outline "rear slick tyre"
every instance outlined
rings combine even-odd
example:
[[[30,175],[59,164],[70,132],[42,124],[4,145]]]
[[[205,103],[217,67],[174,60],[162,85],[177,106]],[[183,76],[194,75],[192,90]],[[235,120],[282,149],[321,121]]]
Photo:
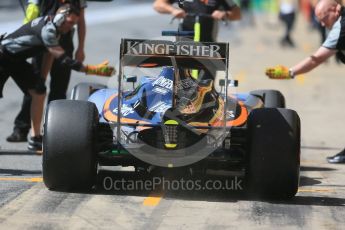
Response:
[[[56,190],[79,190],[90,189],[94,184],[97,171],[96,156],[96,128],[98,124],[98,113],[96,107],[93,103],[89,102],[65,100],[57,100],[50,103],[45,117],[43,147],[43,179],[45,184],[49,189]]]
[[[266,108],[286,108],[285,99],[283,95],[280,91],[276,90],[254,90],[256,91],[251,91],[250,94],[260,97],[263,100],[265,109]]]
[[[262,198],[275,199],[288,199],[294,197],[297,192],[299,183],[300,155],[300,120],[298,115],[294,110],[282,109],[265,108],[253,110],[249,116],[248,121],[248,138],[249,144],[248,148],[246,177],[248,189],[250,195]]]

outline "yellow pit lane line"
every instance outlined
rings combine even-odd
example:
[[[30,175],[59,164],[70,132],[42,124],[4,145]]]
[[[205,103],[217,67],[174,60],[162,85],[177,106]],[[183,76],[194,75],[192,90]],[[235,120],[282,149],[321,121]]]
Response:
[[[308,43],[304,43],[302,46],[302,48],[303,52],[307,53],[311,53],[313,51],[313,47]]]
[[[0,181],[17,181],[32,182],[36,182],[38,183],[43,182],[43,178],[40,177],[36,178],[18,178],[2,177],[4,178],[0,178]]]
[[[143,205],[146,206],[152,207],[157,206],[160,202],[163,196],[163,193],[159,193],[155,192],[156,193],[152,193],[143,201]]]
[[[297,84],[300,85],[304,85],[305,83],[305,76],[303,75],[298,75],[297,77],[296,75]]]

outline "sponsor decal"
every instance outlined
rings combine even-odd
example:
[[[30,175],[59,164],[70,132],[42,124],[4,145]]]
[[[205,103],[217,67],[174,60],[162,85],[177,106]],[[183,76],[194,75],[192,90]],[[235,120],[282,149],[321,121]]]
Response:
[[[154,88],[153,91],[154,92],[158,94],[165,95],[169,92],[169,90],[162,88],[157,86],[157,87]]]
[[[127,50],[126,54],[137,55],[156,55],[179,56],[184,56],[205,57],[220,58],[222,57],[220,53],[221,49],[221,46],[216,44],[209,44],[187,43],[166,43],[162,42],[162,43],[153,42],[145,41],[147,42],[134,41],[126,41]]]
[[[127,115],[132,114],[134,113],[134,109],[126,104],[123,104],[121,108],[121,112],[122,116],[129,116]],[[113,113],[118,114],[118,108],[115,108],[113,111]]]
[[[152,84],[152,86],[159,86],[166,89],[171,90],[173,89],[173,81],[164,77],[165,76],[160,76],[159,78],[155,80]]]
[[[140,101],[138,99],[133,106],[134,109],[138,107],[140,105]]]
[[[188,79],[184,79],[178,82],[177,88],[180,90],[194,88],[198,87],[198,84],[190,78],[186,78]]]
[[[163,113],[170,108],[171,108],[171,105],[168,104],[164,102],[158,102],[158,103],[150,108],[150,111],[159,113]]]

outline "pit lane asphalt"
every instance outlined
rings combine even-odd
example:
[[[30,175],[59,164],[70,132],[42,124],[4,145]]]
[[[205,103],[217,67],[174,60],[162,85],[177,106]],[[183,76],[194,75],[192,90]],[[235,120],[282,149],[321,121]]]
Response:
[[[251,229],[343,229],[345,212],[344,165],[330,165],[325,162],[325,157],[334,154],[345,146],[344,130],[345,124],[343,120],[345,116],[343,87],[345,83],[343,76],[344,66],[338,66],[333,59],[313,72],[292,81],[274,81],[266,79],[263,73],[266,66],[281,64],[291,65],[308,55],[319,46],[319,38],[316,32],[310,31],[300,15],[297,27],[293,35],[298,45],[296,49],[281,49],[278,44],[279,36],[283,34],[283,29],[273,22],[273,29],[266,28],[266,24],[271,24],[274,17],[261,15],[255,28],[247,27],[243,28],[238,24],[231,24],[228,28],[221,27],[220,41],[230,41],[230,74],[240,80],[239,92],[246,92],[251,90],[272,88],[281,90],[286,97],[287,107],[295,110],[299,113],[302,123],[302,161],[300,190],[296,198],[288,202],[261,201],[249,200],[240,193],[235,192],[171,191],[164,193],[113,191],[108,192],[103,189],[98,189],[90,193],[73,193],[55,192],[47,190],[41,181],[41,156],[31,155],[26,152],[26,144],[7,144],[5,138],[11,131],[14,114],[19,110],[21,94],[13,82],[9,81],[5,87],[4,98],[0,100],[0,144],[1,148],[0,159],[0,229],[60,229],[71,228],[85,229],[111,228],[140,229],[230,229],[234,228]],[[97,63],[108,57],[111,63],[118,63],[119,42],[121,37],[136,38],[149,38],[158,37],[162,29],[174,28],[174,24],[169,26],[170,16],[143,15],[138,18],[112,18],[124,9],[117,9],[117,4],[111,3],[104,12],[110,12],[104,24],[89,24],[86,48],[87,63]],[[98,82],[114,86],[116,77],[109,79],[96,78],[73,73],[70,88],[81,81]],[[133,174],[121,172],[120,177],[133,178]],[[98,5],[94,10],[89,7],[88,11],[91,15],[101,9]],[[13,16],[20,15],[20,11],[8,13]],[[132,15],[143,13],[137,9]]]

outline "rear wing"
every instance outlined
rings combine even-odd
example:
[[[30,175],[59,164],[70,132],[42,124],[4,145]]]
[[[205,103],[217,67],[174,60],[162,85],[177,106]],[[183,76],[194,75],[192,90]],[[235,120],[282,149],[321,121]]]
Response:
[[[151,40],[129,39],[122,39],[121,46],[120,58],[122,66],[171,66],[174,61],[177,66],[187,68],[195,68],[199,69],[210,68],[217,70],[227,71],[228,67],[229,51],[229,44],[227,43],[204,42],[182,41],[177,42],[162,40]]]
[[[121,129],[119,128],[121,125],[150,127],[150,124],[130,123],[125,123],[121,121],[121,103],[123,95],[122,92],[122,80],[125,66],[151,67],[168,66],[174,66],[174,68],[203,69],[211,69],[225,71],[225,85],[228,85],[229,46],[228,43],[201,42],[185,41],[180,41],[176,42],[163,40],[152,40],[130,39],[121,39],[120,56],[120,65],[118,79],[118,91],[119,93],[117,98],[118,102],[117,110],[119,115],[117,117],[117,125],[118,123],[117,135],[121,137]],[[209,129],[212,127],[210,126],[197,126],[193,128],[201,129]],[[224,122],[226,119],[225,109],[223,114]],[[220,128],[225,128],[226,126],[225,122],[224,123]],[[227,97],[225,99],[225,105],[227,105]],[[226,87],[225,94],[227,95],[227,87]],[[174,74],[178,76],[177,71]]]

